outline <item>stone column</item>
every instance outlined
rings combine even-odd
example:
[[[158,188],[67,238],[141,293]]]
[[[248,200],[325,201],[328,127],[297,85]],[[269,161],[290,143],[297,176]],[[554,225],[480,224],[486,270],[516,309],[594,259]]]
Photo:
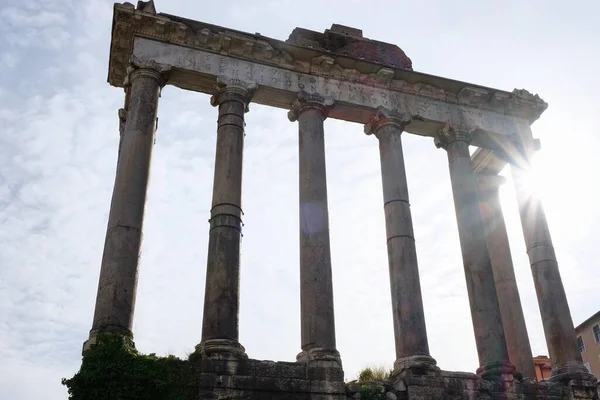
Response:
[[[219,110],[214,177],[209,239],[202,333],[201,343],[195,348],[203,355],[215,358],[246,358],[245,349],[239,343],[239,293],[241,229],[243,225],[241,218],[243,213],[241,207],[243,150],[245,122],[244,115],[248,110],[248,104],[257,85],[252,82],[246,82],[236,79],[219,78],[210,104],[218,106]]]
[[[508,352],[510,362],[514,365],[519,373],[531,379],[536,378],[534,363],[525,321],[514,270],[508,237],[499,196],[499,188],[506,180],[503,176],[479,174],[478,178],[480,201],[480,207],[484,225],[486,240],[491,262]]]
[[[401,375],[407,370],[417,373],[423,373],[428,370],[439,370],[436,366],[436,361],[430,356],[423,307],[415,243],[401,137],[404,128],[411,120],[410,115],[395,112],[379,107],[365,127],[365,133],[375,135],[379,141],[385,220],[386,224],[387,244],[395,338],[396,358],[394,366],[394,375]]]
[[[485,239],[485,233],[479,205],[478,187],[469,152],[471,133],[447,126],[438,132],[437,145],[445,149],[447,153],[462,255],[476,342],[480,365],[476,373],[485,378],[507,377],[516,370],[509,361],[491,263]]]
[[[300,224],[301,330],[302,351],[298,356],[298,361],[326,360],[339,361],[339,354],[336,347],[329,230],[324,137],[323,123],[334,100],[319,95],[300,92],[288,115],[290,121],[299,121],[299,176]]]
[[[585,379],[595,381],[594,377],[590,375],[584,365],[576,340],[575,330],[562,281],[548,226],[543,208],[540,200],[527,186],[529,170],[529,164],[525,159],[511,165],[511,170],[516,192],[524,237],[532,271],[535,286],[547,344],[552,364],[552,380]]]
[[[93,323],[89,339],[84,346],[84,350],[95,341],[96,334],[100,332],[113,332],[132,337],[132,331],[137,285],[139,260],[146,198],[151,158],[155,134],[158,102],[162,88],[166,82],[166,74],[169,68],[151,61],[141,61],[133,58],[126,83],[129,99],[126,119],[121,111],[123,130],[119,154],[100,275]]]

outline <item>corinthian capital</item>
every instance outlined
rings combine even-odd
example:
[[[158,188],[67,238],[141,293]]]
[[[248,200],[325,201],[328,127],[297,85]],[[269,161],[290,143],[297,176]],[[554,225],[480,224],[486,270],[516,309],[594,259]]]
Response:
[[[226,101],[238,101],[243,103],[245,108],[245,112],[249,111],[248,105],[254,93],[257,88],[257,84],[255,82],[245,81],[238,79],[219,76],[217,79],[217,83],[214,89],[214,93],[210,100],[212,106],[217,106]]]
[[[410,113],[396,110],[389,110],[381,106],[380,105],[373,114],[364,128],[364,132],[368,135],[372,134],[376,136],[378,135],[378,131],[385,126],[391,125],[397,128],[401,133],[411,121],[411,117]]]
[[[304,91],[301,91],[293,102],[290,110],[288,113],[288,117],[291,122],[293,122],[297,120],[300,114],[309,109],[315,109],[321,112],[324,118],[327,118],[328,114],[334,103],[333,97],[327,96],[323,96],[317,93],[308,93]]]
[[[442,148],[447,149],[449,144],[458,141],[463,141],[470,145],[472,138],[472,130],[467,129],[463,128],[456,128],[446,124],[442,129],[438,130],[438,134],[434,141],[437,148]]]
[[[127,69],[127,75],[124,84],[125,87],[129,86],[134,79],[139,76],[149,76],[155,78],[159,83],[161,87],[165,85],[172,66],[159,63],[154,60],[143,60],[132,55],[130,59],[130,64]]]

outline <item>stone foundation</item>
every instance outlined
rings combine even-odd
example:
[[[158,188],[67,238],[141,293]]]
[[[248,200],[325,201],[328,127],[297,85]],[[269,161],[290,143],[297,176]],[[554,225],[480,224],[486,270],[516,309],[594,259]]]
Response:
[[[442,371],[439,376],[411,376],[392,382],[375,382],[365,385],[352,382],[346,385],[347,398],[354,399],[361,399],[361,390],[363,386],[371,393],[378,392],[383,394],[379,398],[389,400],[461,400],[465,399],[474,400],[537,400],[544,399],[553,400],[598,399],[598,389],[596,384],[580,381],[571,381],[567,383],[545,381],[541,382],[533,382],[528,380],[505,382],[486,381],[471,373]]]
[[[309,364],[305,363],[261,361],[249,359],[243,360],[219,360],[205,359],[200,361],[191,363],[192,372],[198,376],[199,391],[197,400],[272,400],[340,400],[345,399],[344,371],[338,366],[317,361]]]
[[[355,381],[344,384],[344,374],[342,369],[334,363],[325,364],[317,362],[311,363],[279,362],[252,360],[222,360],[205,359],[190,363],[189,372],[195,376],[198,387],[196,400],[335,400],[367,398],[362,391],[364,386],[372,393],[382,393],[375,399],[390,400],[568,400],[598,399],[598,388],[596,384],[582,381],[556,382],[549,381],[533,382],[526,379],[498,382],[484,380],[472,373],[442,371],[436,376],[406,376],[395,381],[377,382],[361,385]]]

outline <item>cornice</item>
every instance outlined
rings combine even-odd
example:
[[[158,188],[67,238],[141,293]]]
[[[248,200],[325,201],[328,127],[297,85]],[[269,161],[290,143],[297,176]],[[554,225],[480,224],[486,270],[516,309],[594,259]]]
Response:
[[[387,89],[453,104],[458,104],[514,116],[533,123],[548,106],[539,96],[522,89],[509,92],[466,83],[400,68],[394,68],[378,63],[321,51],[313,48],[304,47],[265,37],[259,34],[246,33],[166,14],[154,13],[154,7],[148,7],[146,2],[139,10],[129,3],[114,5],[113,25],[108,82],[122,88],[135,37],[142,37],[237,58],[262,64],[275,66],[292,71],[306,73],[325,78],[330,78]]]

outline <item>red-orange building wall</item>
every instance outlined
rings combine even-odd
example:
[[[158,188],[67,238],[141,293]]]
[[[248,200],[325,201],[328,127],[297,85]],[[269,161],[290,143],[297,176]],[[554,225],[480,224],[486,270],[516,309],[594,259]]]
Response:
[[[542,355],[533,358],[535,368],[536,378],[537,381],[540,381],[549,379],[551,374],[551,363],[550,359],[546,356],[540,356]]]

